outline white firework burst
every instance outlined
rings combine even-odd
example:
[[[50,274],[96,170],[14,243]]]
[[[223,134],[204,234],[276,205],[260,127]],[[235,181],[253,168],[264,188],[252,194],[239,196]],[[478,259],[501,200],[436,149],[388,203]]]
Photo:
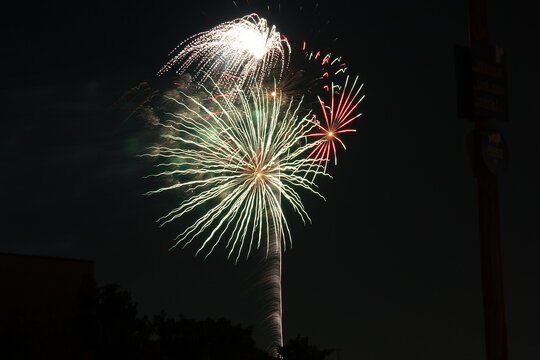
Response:
[[[281,36],[274,26],[268,27],[266,19],[260,17],[256,14],[251,14],[237,19],[223,23],[211,29],[192,36],[180,44],[170,53],[175,55],[162,67],[158,73],[160,75],[175,67],[177,68],[176,72],[180,75],[191,69],[194,71],[194,80],[204,85],[209,79],[214,79],[217,85],[223,90],[238,86],[245,90],[253,85],[260,86],[265,78],[274,77],[279,80],[288,63],[290,54],[290,47],[286,38]]]
[[[237,262],[244,249],[247,257],[254,248],[278,249],[282,246],[270,246],[270,239],[281,239],[283,245],[292,240],[289,228],[280,203],[288,203],[305,223],[310,220],[297,190],[301,188],[322,197],[312,179],[323,168],[305,157],[305,151],[318,143],[306,143],[304,135],[314,126],[310,114],[299,116],[301,101],[292,100],[282,108],[281,92],[271,92],[261,87],[256,87],[248,92],[238,89],[236,97],[225,94],[218,89],[219,95],[207,100],[201,100],[184,94],[186,102],[170,98],[179,110],[169,114],[170,119],[159,124],[167,130],[162,136],[167,140],[167,145],[151,147],[145,156],[160,158],[162,162],[155,166],[165,169],[151,176],[176,178],[173,184],[149,191],[147,195],[180,189],[190,196],[158,221],[163,225],[194,211],[200,210],[201,217],[176,237],[173,247],[182,244],[186,246],[196,238],[202,238],[197,254],[205,248],[208,256],[221,241],[227,241],[228,257],[235,253]]]

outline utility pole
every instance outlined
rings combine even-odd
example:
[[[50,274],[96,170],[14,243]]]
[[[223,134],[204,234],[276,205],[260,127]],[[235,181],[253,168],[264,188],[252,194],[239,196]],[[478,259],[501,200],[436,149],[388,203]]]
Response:
[[[473,143],[473,151],[475,174],[477,181],[479,229],[481,260],[484,320],[485,330],[486,360],[509,360],[509,354],[506,309],[503,280],[498,180],[497,175],[489,165],[489,157],[496,158],[500,155],[506,157],[505,152],[501,155],[496,148],[486,143],[486,133],[493,129],[494,123],[493,116],[490,116],[488,111],[473,111],[474,128]],[[480,62],[475,59],[475,49],[489,48],[487,10],[486,0],[469,0],[469,10],[470,42],[472,57],[471,65],[473,74],[472,79],[473,91],[491,90],[492,94],[497,87],[490,79],[479,81],[475,77],[475,71],[481,74],[493,76],[492,81],[499,74],[496,67],[488,65],[483,69]],[[475,110],[487,103],[494,110],[502,108],[506,116],[506,108],[497,106],[496,102],[479,101],[475,92],[474,105]],[[506,98],[506,90],[503,86],[503,93]],[[489,143],[494,139],[490,138]]]

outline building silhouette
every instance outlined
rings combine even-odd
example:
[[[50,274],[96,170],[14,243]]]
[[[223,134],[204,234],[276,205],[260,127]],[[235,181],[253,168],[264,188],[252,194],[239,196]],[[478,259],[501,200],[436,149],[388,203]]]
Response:
[[[91,352],[81,353],[79,334],[77,324],[86,299],[90,299],[94,283],[94,261],[36,256],[0,253],[0,358],[15,359],[37,358],[44,359],[92,358]]]

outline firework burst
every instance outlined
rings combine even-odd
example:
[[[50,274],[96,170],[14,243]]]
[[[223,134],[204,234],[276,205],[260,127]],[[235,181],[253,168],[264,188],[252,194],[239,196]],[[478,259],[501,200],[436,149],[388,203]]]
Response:
[[[160,124],[166,131],[163,135],[168,145],[151,147],[145,156],[154,157],[162,160],[157,166],[165,170],[150,176],[174,178],[177,182],[147,193],[148,195],[183,188],[190,196],[177,207],[158,220],[163,225],[198,209],[204,212],[199,219],[177,236],[173,247],[180,244],[187,245],[197,238],[203,239],[197,253],[205,250],[208,256],[218,244],[226,239],[229,258],[235,252],[237,261],[244,250],[247,258],[253,249],[264,247],[268,253],[270,239],[281,239],[283,245],[291,241],[291,234],[281,206],[282,201],[289,204],[305,223],[310,220],[297,191],[302,188],[323,198],[310,178],[322,170],[322,166],[314,165],[303,153],[317,144],[305,142],[304,133],[314,127],[310,114],[302,117],[298,114],[301,102],[291,100],[286,108],[281,108],[281,93],[275,90],[275,95],[260,86],[247,92],[237,88],[237,96],[233,97],[220,91],[218,96],[211,97],[211,91],[204,89],[211,98],[205,101],[184,94],[186,103],[174,98],[169,99],[180,109],[170,115],[170,119]]]
[[[157,74],[161,75],[176,66],[179,75],[194,67],[195,80],[200,83],[205,83],[211,79],[216,79],[216,85],[221,89],[230,89],[235,86],[246,89],[253,85],[260,86],[264,78],[275,76],[278,80],[287,66],[290,54],[290,47],[286,37],[282,37],[276,30],[275,26],[268,27],[266,19],[260,17],[256,14],[250,14],[238,19],[223,23],[209,30],[192,36],[180,44],[171,54],[176,53]]]
[[[323,161],[325,172],[332,153],[337,166],[337,160],[336,141],[346,150],[346,146],[340,138],[341,134],[357,131],[348,127],[352,121],[361,116],[361,113],[355,113],[356,108],[364,98],[364,96],[357,98],[363,86],[363,84],[356,88],[358,77],[356,77],[349,89],[349,78],[347,75],[343,89],[331,82],[330,106],[328,105],[318,96],[319,102],[324,119],[324,124],[317,120],[315,116],[313,118],[313,123],[316,127],[317,131],[306,136],[318,138],[315,143],[315,146],[308,156],[312,158],[314,163],[318,161],[320,165]],[[336,88],[340,88],[340,91],[336,91]]]

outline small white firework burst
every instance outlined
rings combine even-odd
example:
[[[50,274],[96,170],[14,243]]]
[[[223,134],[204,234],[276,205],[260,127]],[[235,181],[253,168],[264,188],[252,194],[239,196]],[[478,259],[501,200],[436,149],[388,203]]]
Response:
[[[211,29],[192,36],[180,44],[170,53],[175,55],[158,71],[159,76],[175,67],[179,76],[189,70],[194,72],[194,80],[201,84],[205,84],[211,78],[222,91],[238,86],[244,90],[254,85],[260,86],[264,79],[275,77],[278,81],[289,63],[290,47],[286,38],[281,36],[274,26],[268,27],[266,19],[260,17],[256,14],[251,14],[237,19],[223,23]]]

